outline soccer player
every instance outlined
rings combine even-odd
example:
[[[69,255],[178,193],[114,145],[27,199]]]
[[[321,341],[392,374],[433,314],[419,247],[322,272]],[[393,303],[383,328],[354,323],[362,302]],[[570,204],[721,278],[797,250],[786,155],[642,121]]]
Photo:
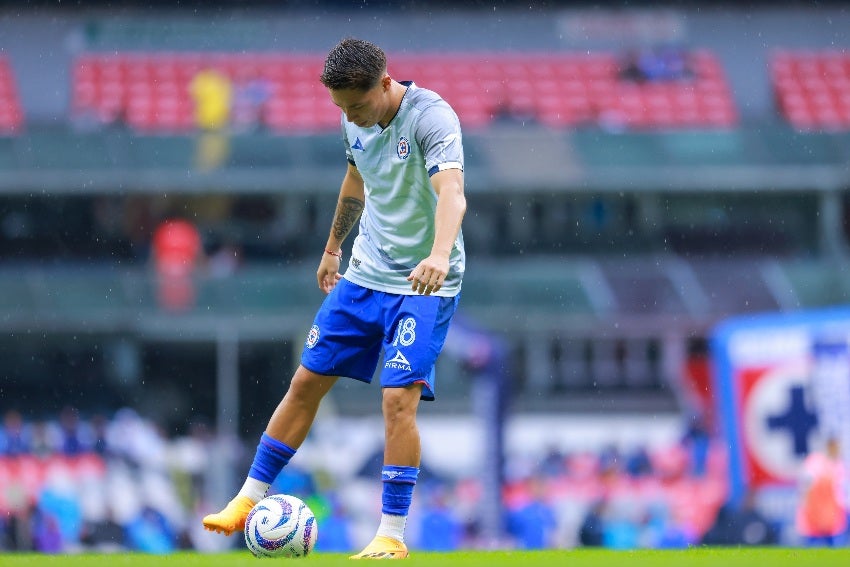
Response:
[[[438,94],[409,82],[398,82],[389,75],[385,53],[373,43],[347,37],[328,53],[321,78],[333,102],[342,110],[343,139],[348,162],[330,232],[317,272],[318,285],[327,295],[307,336],[300,364],[285,395],[271,417],[243,487],[221,512],[203,518],[205,528],[227,534],[243,529],[246,516],[306,438],[322,399],[341,375],[370,383],[379,362],[385,435],[381,521],[374,540],[354,558],[399,559],[409,555],[403,536],[420,465],[420,440],[416,419],[419,400],[434,400],[434,366],[458,302],[465,262],[461,225],[465,210],[462,137],[458,117]],[[347,270],[341,275],[342,243],[359,220],[359,227]]]

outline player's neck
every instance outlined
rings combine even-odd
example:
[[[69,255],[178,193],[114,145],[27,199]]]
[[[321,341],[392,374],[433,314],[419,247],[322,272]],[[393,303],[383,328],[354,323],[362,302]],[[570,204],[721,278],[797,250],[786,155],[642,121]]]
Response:
[[[384,116],[378,123],[380,128],[385,129],[398,112],[400,106],[408,87],[392,79],[389,98],[390,102],[387,113]]]

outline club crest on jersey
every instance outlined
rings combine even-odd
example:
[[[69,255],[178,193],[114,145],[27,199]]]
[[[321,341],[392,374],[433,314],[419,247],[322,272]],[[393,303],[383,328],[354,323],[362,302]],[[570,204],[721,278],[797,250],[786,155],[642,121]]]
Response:
[[[397,146],[397,154],[399,158],[403,160],[408,158],[411,152],[411,148],[409,140],[403,136],[399,138]]]
[[[313,325],[310,329],[308,333],[305,345],[308,349],[312,349],[317,343],[320,335],[319,327],[317,325]]]

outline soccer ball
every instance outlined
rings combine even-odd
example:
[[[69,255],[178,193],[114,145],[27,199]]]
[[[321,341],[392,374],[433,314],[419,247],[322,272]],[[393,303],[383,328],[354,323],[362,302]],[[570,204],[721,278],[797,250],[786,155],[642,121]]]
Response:
[[[256,557],[302,557],[308,555],[315,545],[318,529],[314,514],[302,500],[291,495],[278,494],[266,497],[255,505],[246,519],[244,534],[247,547]]]

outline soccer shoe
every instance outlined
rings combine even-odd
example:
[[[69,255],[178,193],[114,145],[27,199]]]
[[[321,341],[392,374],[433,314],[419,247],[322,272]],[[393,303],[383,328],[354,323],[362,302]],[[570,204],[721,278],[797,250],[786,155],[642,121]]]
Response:
[[[211,531],[224,534],[228,536],[235,532],[244,530],[245,522],[255,503],[245,496],[238,495],[228,503],[222,511],[205,516],[202,521],[205,529]]]
[[[367,546],[364,550],[357,554],[349,557],[352,559],[400,559],[407,558],[409,554],[406,546],[403,542],[384,536],[376,536]]]

